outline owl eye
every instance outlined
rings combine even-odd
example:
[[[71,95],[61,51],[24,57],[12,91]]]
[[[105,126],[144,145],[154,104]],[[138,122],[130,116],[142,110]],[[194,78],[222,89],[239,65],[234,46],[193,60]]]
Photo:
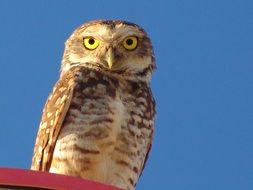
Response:
[[[124,39],[126,40],[123,41],[123,45],[125,49],[129,50],[133,50],[137,47],[138,43],[138,41],[137,37],[131,36]]]
[[[96,49],[99,45],[99,41],[96,39],[92,37],[85,37],[83,41],[84,45],[84,47],[90,50],[92,50]]]

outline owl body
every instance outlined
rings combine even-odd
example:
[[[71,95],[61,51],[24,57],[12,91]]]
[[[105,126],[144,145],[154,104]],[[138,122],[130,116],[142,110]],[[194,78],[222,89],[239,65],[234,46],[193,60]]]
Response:
[[[112,185],[124,189],[133,190],[144,167],[151,145],[154,125],[155,105],[151,92],[149,83],[151,74],[154,68],[154,60],[149,40],[143,31],[135,25],[119,21],[96,21],[85,25],[76,30],[67,42],[63,60],[61,76],[47,102],[44,109],[35,147],[33,161],[31,168],[35,170],[46,171],[89,179]],[[129,50],[121,46],[125,38],[135,40],[135,35],[146,51],[137,48]],[[92,45],[99,39],[100,52],[84,47],[86,37],[90,37],[92,33]],[[93,30],[97,23],[101,26],[100,30],[96,29],[99,35],[95,35]],[[124,35],[124,29],[128,29]]]

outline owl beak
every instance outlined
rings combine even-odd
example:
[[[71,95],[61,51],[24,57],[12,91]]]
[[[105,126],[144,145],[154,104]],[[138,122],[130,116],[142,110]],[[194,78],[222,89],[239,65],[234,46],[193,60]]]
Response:
[[[109,48],[108,52],[108,56],[107,61],[109,69],[111,69],[114,63],[114,54],[112,48]]]

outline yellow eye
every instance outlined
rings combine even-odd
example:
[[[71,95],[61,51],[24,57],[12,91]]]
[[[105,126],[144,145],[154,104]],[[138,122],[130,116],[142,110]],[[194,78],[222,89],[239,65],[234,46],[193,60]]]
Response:
[[[96,49],[99,45],[99,41],[96,39],[92,37],[85,37],[83,41],[84,45],[84,47],[90,50],[92,50]]]
[[[123,41],[123,45],[125,49],[129,50],[133,50],[137,47],[138,43],[138,41],[137,37],[131,36],[129,37],[128,37]]]

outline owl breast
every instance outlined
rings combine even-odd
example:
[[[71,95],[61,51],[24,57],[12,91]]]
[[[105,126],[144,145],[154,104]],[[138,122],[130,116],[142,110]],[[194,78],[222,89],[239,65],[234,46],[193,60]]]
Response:
[[[153,101],[149,93],[149,87],[143,84],[141,85],[125,81],[121,81],[98,72],[85,69],[81,69],[76,74],[77,78],[73,96],[70,106],[64,121],[54,149],[50,172],[80,177],[110,184],[125,189],[134,189],[134,186],[137,181],[143,167],[148,150],[149,149],[153,131],[153,124],[154,108]]]

